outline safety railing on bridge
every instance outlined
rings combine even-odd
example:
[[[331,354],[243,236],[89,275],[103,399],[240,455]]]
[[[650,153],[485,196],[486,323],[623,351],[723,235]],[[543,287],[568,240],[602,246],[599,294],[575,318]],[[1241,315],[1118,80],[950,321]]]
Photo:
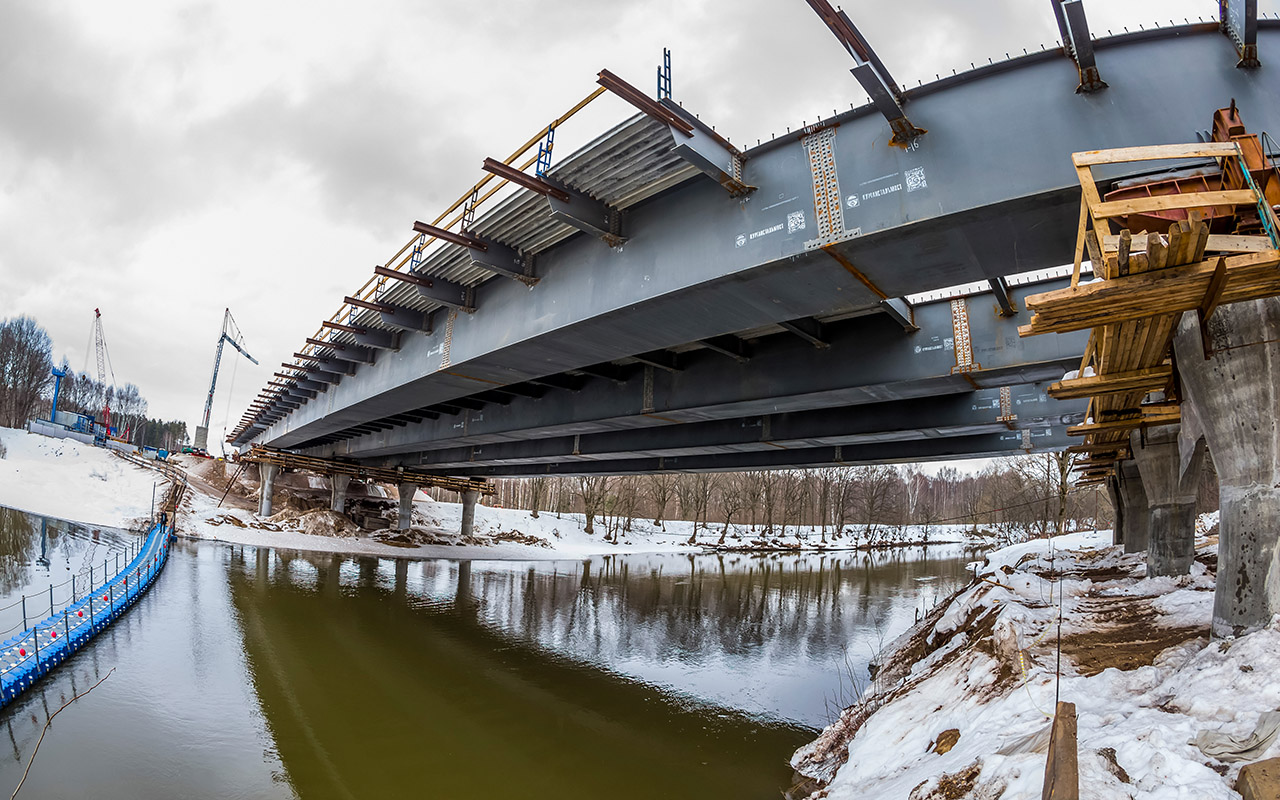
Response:
[[[10,703],[26,689],[116,620],[148,589],[167,561],[174,529],[156,522],[145,539],[130,544],[124,553],[105,559],[99,572],[96,563],[89,570],[89,579],[85,583],[82,572],[63,583],[33,595],[25,595],[0,612],[22,613],[22,631],[0,643],[0,709]],[[40,621],[27,628],[30,614]],[[62,590],[64,601],[58,603],[57,590]]]

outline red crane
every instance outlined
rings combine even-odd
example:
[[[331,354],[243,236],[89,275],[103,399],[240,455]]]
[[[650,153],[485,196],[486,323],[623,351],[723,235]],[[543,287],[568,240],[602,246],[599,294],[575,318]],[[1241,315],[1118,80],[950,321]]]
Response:
[[[98,382],[104,387],[104,405],[102,413],[102,424],[110,436],[110,400],[111,390],[115,381],[113,368],[111,367],[102,324],[100,310],[95,308],[95,315],[91,331],[91,337],[94,341],[96,353],[97,373]],[[106,382],[108,369],[110,367],[111,383]]]

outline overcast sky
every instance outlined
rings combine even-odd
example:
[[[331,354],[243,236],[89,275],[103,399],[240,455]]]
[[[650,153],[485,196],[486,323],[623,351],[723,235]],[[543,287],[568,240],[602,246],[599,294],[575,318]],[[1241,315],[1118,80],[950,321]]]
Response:
[[[209,437],[217,440],[269,377],[372,271],[408,240],[413,219],[434,217],[478,179],[484,156],[502,158],[593,89],[596,72],[606,67],[650,93],[664,45],[673,51],[675,97],[742,146],[865,99],[848,70],[850,60],[803,0],[567,0],[563,2],[249,2],[56,2],[0,2],[0,318],[29,313],[53,335],[56,356],[83,370],[94,307],[101,308],[116,381],[137,383],[155,416],[198,424],[225,307],[230,307],[260,368],[227,350]],[[845,3],[850,14],[902,84],[1057,40],[1049,0],[906,0],[896,3]],[[1216,15],[1213,0],[1141,0],[1086,4],[1094,34]],[[628,115],[631,108],[608,96],[557,136],[558,157]],[[1262,13],[1280,12],[1280,0],[1262,0]]]

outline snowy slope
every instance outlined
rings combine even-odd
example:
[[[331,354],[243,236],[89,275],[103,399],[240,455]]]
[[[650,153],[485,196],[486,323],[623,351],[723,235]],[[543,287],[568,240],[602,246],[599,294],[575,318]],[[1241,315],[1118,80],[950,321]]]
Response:
[[[70,440],[60,440],[9,428],[0,428],[0,441],[7,453],[0,461],[0,504],[31,513],[84,523],[126,528],[150,515],[153,484],[162,479],[157,474],[131,464],[105,450]]]
[[[862,704],[850,709],[816,741],[798,751],[792,762],[804,773],[832,781],[821,797],[836,799],[953,797],[957,787],[967,787],[964,797],[1040,798],[1048,731],[1057,693],[1077,706],[1081,797],[1134,798],[1237,798],[1232,787],[1241,764],[1219,763],[1190,744],[1198,732],[1219,730],[1243,736],[1251,732],[1261,712],[1280,708],[1280,617],[1264,630],[1234,641],[1208,640],[1217,538],[1203,540],[1190,577],[1145,579],[1144,554],[1125,555],[1103,535],[1080,534],[1008,547],[992,555],[977,581],[898,643],[900,659],[890,657]],[[1062,604],[1063,676],[1055,686],[1058,603]],[[950,751],[936,745],[948,730],[959,734]],[[1279,739],[1263,757],[1280,756]],[[1055,583],[1051,570],[1064,576]]]

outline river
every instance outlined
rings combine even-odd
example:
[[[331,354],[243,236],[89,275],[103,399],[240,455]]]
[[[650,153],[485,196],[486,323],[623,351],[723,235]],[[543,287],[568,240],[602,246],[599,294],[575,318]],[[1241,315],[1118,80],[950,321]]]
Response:
[[[120,798],[666,797],[777,798],[791,783],[788,755],[852,699],[871,655],[913,622],[916,613],[964,582],[971,554],[951,545],[840,555],[624,555],[569,561],[421,561],[323,554],[181,541],[154,587],[126,617],[0,714],[8,744],[0,748],[0,787],[16,786],[48,717],[75,694],[110,676],[53,720],[20,796]],[[51,521],[0,508],[0,606],[41,591],[106,558],[132,534]],[[0,628],[17,611],[0,611]]]

